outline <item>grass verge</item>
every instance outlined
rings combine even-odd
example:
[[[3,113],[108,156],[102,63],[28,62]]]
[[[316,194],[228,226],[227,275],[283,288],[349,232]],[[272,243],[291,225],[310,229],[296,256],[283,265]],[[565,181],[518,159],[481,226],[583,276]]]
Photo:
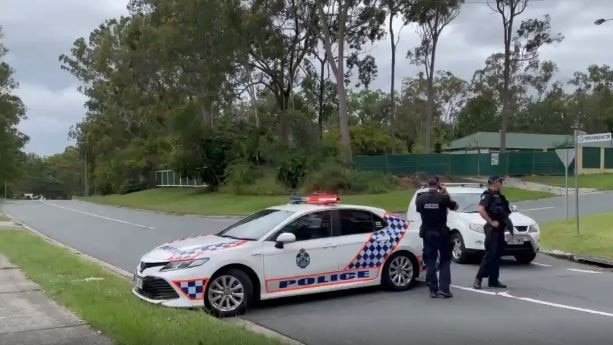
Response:
[[[556,249],[575,254],[607,258],[613,259],[613,231],[610,225],[613,218],[613,213],[581,217],[580,235],[576,235],[576,224],[575,220],[547,224],[542,230],[542,246],[548,249]]]
[[[517,202],[531,200],[537,200],[552,197],[555,195],[550,193],[541,191],[534,191],[521,189],[510,187],[504,187],[503,192],[507,199],[513,202]]]
[[[153,305],[141,301],[131,294],[131,282],[48,242],[26,231],[20,230],[2,230],[0,234],[0,251],[13,263],[20,267],[28,277],[37,283],[46,291],[47,295],[76,313],[93,327],[101,331],[120,345],[166,345],[251,344],[281,344],[270,338],[253,333],[241,327],[212,318],[201,311],[171,309]],[[84,281],[91,277],[104,278],[99,281]]]
[[[191,190],[175,189],[154,189],[125,195],[93,196],[82,200],[110,205],[153,210],[183,214],[219,215],[238,216],[246,215],[267,207],[287,203],[290,196],[249,196],[220,193],[204,193]],[[341,197],[343,203],[363,205],[382,208],[392,212],[406,212],[410,200],[415,190],[401,190],[379,194],[347,195]],[[509,199],[514,202],[544,198],[552,196],[552,194],[511,188],[505,188],[505,193]]]
[[[591,188],[601,190],[613,190],[613,174],[598,174],[596,175],[581,175],[579,178],[579,188]],[[524,180],[553,186],[561,187],[565,186],[565,176],[532,176],[524,178]],[[574,186],[574,176],[569,176],[569,186]]]
[[[179,189],[155,189],[124,195],[96,196],[81,199],[82,200],[104,204],[184,214],[220,215],[239,216],[246,215],[271,206],[289,203],[290,196],[286,195],[280,196],[250,196],[221,193],[205,193]],[[341,197],[343,203],[364,205],[383,208],[392,212],[405,211],[415,190],[403,190],[380,194],[358,195],[347,195]]]
[[[10,221],[10,219],[1,213],[0,214],[0,222],[5,222]]]

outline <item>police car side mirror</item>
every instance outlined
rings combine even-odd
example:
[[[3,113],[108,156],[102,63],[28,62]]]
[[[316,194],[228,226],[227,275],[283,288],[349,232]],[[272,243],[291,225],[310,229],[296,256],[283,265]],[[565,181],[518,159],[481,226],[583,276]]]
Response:
[[[518,212],[518,208],[517,205],[512,205],[511,209],[513,213],[514,212]]]
[[[279,249],[283,249],[285,244],[292,243],[296,241],[296,236],[291,233],[286,232],[282,233],[277,237],[275,247]]]

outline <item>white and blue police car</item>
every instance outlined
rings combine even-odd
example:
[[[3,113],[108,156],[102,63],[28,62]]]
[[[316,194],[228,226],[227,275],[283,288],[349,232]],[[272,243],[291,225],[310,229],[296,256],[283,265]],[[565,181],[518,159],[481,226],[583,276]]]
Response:
[[[406,221],[377,208],[340,204],[337,195],[314,195],[306,197],[294,197],[290,204],[268,208],[246,217],[217,234],[184,239],[162,245],[143,255],[134,277],[134,294],[145,301],[170,307],[203,307],[221,317],[234,316],[245,312],[254,301],[377,285],[381,284],[390,290],[401,291],[409,289],[422,272],[422,242],[417,231],[410,231]]]

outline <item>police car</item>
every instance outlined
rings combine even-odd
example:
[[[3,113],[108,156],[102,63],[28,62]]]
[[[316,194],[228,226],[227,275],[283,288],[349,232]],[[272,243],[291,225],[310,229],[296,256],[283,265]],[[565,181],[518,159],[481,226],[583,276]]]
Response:
[[[484,185],[474,184],[452,184],[443,184],[453,200],[457,202],[459,206],[458,211],[449,211],[447,225],[451,230],[452,259],[457,263],[468,263],[471,259],[484,254],[484,230],[485,220],[479,215],[478,210],[481,195],[485,190]],[[528,264],[534,260],[539,250],[540,242],[540,227],[532,218],[517,212],[517,208],[513,206],[513,212],[510,216],[515,228],[513,236],[507,231],[505,235],[506,244],[503,252],[503,256],[514,256],[519,263]],[[421,216],[416,212],[415,200],[418,195],[429,190],[424,187],[416,192],[408,207],[407,219],[410,223],[410,230],[418,230],[421,225]]]
[[[145,301],[170,307],[203,307],[221,317],[240,315],[255,301],[383,284],[389,290],[400,291],[409,289],[421,273],[422,242],[417,231],[409,231],[409,223],[380,209],[362,206],[341,205],[337,195],[315,195],[306,197],[295,197],[290,204],[268,208],[251,215],[216,234],[185,239],[161,245],[143,256],[134,276],[135,286],[132,293]]]

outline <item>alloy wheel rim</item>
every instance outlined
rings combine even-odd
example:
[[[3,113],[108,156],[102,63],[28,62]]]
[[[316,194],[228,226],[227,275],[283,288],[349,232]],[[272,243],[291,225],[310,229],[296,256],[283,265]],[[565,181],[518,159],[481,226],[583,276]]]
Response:
[[[413,278],[413,266],[409,258],[405,256],[398,256],[390,262],[389,275],[390,279],[395,286],[402,287],[406,286],[410,284]]]
[[[245,293],[243,285],[237,278],[228,275],[224,275],[216,278],[211,284],[208,291],[208,298],[211,305],[216,309],[225,312],[230,312],[236,310],[243,302],[245,298]]]
[[[455,259],[459,259],[462,255],[462,247],[461,249],[462,244],[460,239],[456,238],[455,240],[454,238],[453,255]]]

